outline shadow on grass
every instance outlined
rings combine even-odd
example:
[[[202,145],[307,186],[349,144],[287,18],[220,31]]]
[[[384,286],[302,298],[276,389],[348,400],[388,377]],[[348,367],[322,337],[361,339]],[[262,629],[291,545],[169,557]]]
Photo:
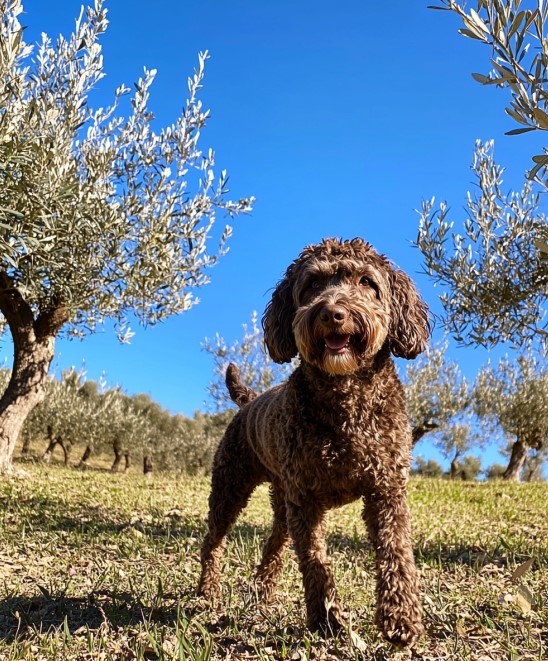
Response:
[[[182,516],[166,516],[163,520],[151,522],[131,519],[119,511],[98,507],[87,507],[67,509],[65,504],[47,496],[36,496],[26,497],[15,506],[11,505],[9,509],[13,515],[15,533],[24,525],[32,531],[49,532],[53,533],[60,532],[77,533],[83,535],[115,535],[130,529],[136,529],[152,537],[171,537],[175,534],[183,536],[193,536],[205,534],[205,519],[196,515]],[[0,513],[3,509],[1,497],[0,499]],[[5,531],[9,533],[9,527]]]
[[[63,511],[63,504],[53,498],[42,495],[28,497],[18,504],[14,512],[19,530],[22,522],[33,531],[75,533],[84,537],[114,536],[137,530],[145,536],[158,542],[175,538],[197,540],[197,550],[206,530],[206,516],[177,514],[153,521],[130,520],[119,511],[92,507]],[[538,565],[548,564],[548,553],[539,553],[538,549],[526,549],[504,542],[497,534],[490,539],[486,537],[481,546],[456,541],[452,544],[415,541],[414,552],[418,563],[433,565],[466,565],[479,570],[489,563],[504,567],[535,556]],[[337,531],[328,535],[328,550],[330,554],[340,552],[362,556],[364,561],[372,560],[373,549],[364,530],[346,535]],[[241,540],[244,544],[255,543],[262,546],[270,531],[270,523],[263,525],[250,524],[243,520],[235,525],[228,539]],[[3,506],[0,499],[0,511]]]
[[[51,595],[43,594],[30,597],[13,597],[0,601],[0,638],[7,643],[24,639],[35,631],[54,633],[61,630],[71,635],[85,635],[88,630],[96,630],[106,623],[112,629],[154,622],[173,626],[178,618],[192,616],[194,611],[185,611],[175,600],[171,600],[171,606],[163,603],[158,607],[143,604],[131,594],[102,590],[85,598],[67,597],[63,595]]]

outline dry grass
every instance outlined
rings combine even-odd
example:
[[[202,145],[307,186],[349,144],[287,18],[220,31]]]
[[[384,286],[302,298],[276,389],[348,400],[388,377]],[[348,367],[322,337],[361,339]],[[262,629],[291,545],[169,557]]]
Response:
[[[415,479],[410,484],[416,555],[422,578],[427,633],[412,650],[397,650],[384,642],[373,625],[374,593],[371,552],[365,539],[358,503],[334,512],[330,520],[329,546],[341,598],[349,614],[350,626],[362,639],[366,649],[362,653],[345,640],[325,641],[305,631],[302,587],[293,553],[289,552],[277,599],[267,608],[257,602],[251,578],[270,519],[266,489],[259,489],[235,529],[225,557],[223,603],[214,610],[193,595],[199,572],[198,554],[207,507],[208,479],[156,476],[150,483],[140,476],[28,465],[29,477],[0,481],[0,659],[446,659],[545,659],[548,655],[548,485],[477,484]]]

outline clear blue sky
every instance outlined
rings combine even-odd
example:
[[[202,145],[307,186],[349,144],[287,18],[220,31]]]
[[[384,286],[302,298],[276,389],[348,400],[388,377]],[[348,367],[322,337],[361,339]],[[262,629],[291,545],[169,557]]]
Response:
[[[475,139],[496,139],[496,160],[507,168],[507,188],[519,188],[540,139],[535,135],[508,137],[503,132],[516,127],[503,111],[508,92],[479,86],[471,77],[472,71],[488,72],[488,48],[457,35],[458,21],[452,14],[427,9],[428,2],[299,1],[197,0],[112,0],[108,2],[110,27],[102,39],[106,76],[98,88],[95,105],[107,104],[121,82],[130,85],[142,74],[143,66],[159,70],[150,100],[159,126],[174,121],[186,98],[186,79],[195,67],[199,50],[210,51],[202,99],[212,116],[202,135],[202,147],[215,149],[218,169],[227,168],[233,197],[254,195],[257,199],[252,217],[237,218],[229,254],[210,272],[211,284],[199,291],[200,305],[149,330],[138,328],[130,346],[120,345],[109,331],[78,341],[59,340],[54,369],[85,365],[88,377],[96,380],[104,371],[110,385],[121,385],[128,393],[146,392],[171,411],[190,415],[205,404],[213,363],[199,347],[204,338],[218,332],[230,342],[238,337],[252,310],[263,311],[271,289],[303,246],[329,236],[364,237],[414,277],[425,299],[438,312],[437,291],[421,272],[421,255],[411,244],[416,235],[420,200],[434,195],[449,202],[456,220],[464,219],[465,194],[473,182],[470,167]],[[54,37],[71,32],[82,0],[25,0],[26,42],[35,42],[43,31]],[[451,347],[451,355],[471,379],[489,355],[484,351]]]

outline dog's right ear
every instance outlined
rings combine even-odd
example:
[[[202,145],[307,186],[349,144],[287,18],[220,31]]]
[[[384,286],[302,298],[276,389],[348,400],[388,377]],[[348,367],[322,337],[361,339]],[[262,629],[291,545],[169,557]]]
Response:
[[[273,293],[271,300],[266,307],[262,320],[262,324],[264,332],[264,339],[269,355],[275,363],[289,363],[298,352],[292,329],[292,324],[295,310],[293,305],[292,288],[288,275],[279,283]]]

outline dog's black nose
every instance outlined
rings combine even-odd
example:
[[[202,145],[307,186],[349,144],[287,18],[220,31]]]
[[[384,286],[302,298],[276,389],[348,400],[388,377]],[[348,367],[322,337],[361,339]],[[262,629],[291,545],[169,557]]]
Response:
[[[319,316],[321,323],[340,325],[346,321],[348,317],[348,311],[342,306],[335,304],[327,304],[320,309]]]

